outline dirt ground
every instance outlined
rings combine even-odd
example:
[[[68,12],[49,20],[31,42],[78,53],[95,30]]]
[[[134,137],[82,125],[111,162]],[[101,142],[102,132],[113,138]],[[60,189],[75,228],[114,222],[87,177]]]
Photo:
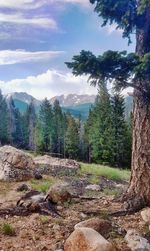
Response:
[[[80,177],[74,181],[72,177],[63,177],[62,180],[68,181],[74,184],[74,189],[81,190],[83,195],[98,197],[93,200],[72,199],[72,201],[57,206],[57,209],[61,216],[45,216],[35,213],[28,216],[13,216],[5,215],[5,217],[0,217],[0,251],[37,251],[52,251],[63,248],[64,242],[73,231],[74,229],[74,225],[81,221],[94,217],[97,217],[110,220],[113,226],[113,231],[109,233],[108,240],[114,243],[118,251],[129,251],[124,240],[124,236],[127,230],[132,228],[137,229],[145,236],[148,238],[149,233],[147,227],[141,219],[140,212],[133,215],[118,217],[110,217],[109,214],[120,209],[122,205],[115,199],[115,195],[105,191],[91,191],[85,192],[84,186],[88,183],[85,177]],[[14,206],[18,200],[25,192],[17,192],[16,189],[21,183],[12,183],[0,182],[0,209],[8,207],[10,208]],[[14,230],[12,237],[3,231],[3,227],[8,222]],[[121,189],[125,189],[127,184],[121,184]],[[106,183],[109,183],[108,179]]]

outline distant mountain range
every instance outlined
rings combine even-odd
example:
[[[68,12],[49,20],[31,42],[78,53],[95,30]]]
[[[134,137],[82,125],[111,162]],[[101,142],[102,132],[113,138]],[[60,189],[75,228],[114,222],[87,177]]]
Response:
[[[83,120],[85,120],[88,116],[90,107],[94,104],[96,97],[96,95],[90,95],[84,94],[86,95],[68,94],[70,95],[64,95],[56,96],[50,99],[50,103],[53,104],[55,100],[58,100],[63,111],[65,112],[69,112],[75,117],[79,117],[80,115]],[[36,111],[38,112],[40,108],[42,101],[39,100],[28,94],[24,92],[15,92],[5,95],[7,101],[8,101],[12,98],[14,101],[15,105],[22,113],[26,111],[27,106],[31,103],[31,101],[34,103]],[[132,109],[133,103],[132,97],[128,96],[125,100],[125,105],[126,107],[125,112],[125,116],[128,117]]]
[[[27,104],[28,106],[31,102],[31,101],[33,102],[35,106],[39,106],[41,103],[41,101],[37,100],[37,99],[30,95],[25,92],[15,92],[8,94],[5,96],[7,101],[8,100],[11,98],[14,100],[17,100]]]
[[[70,95],[66,95],[56,96],[50,99],[51,104],[53,104],[55,100],[58,100],[61,106],[64,107],[72,107],[84,104],[90,104],[88,103],[93,104],[95,102],[96,96],[97,95],[88,95],[84,94],[86,95],[69,94]]]

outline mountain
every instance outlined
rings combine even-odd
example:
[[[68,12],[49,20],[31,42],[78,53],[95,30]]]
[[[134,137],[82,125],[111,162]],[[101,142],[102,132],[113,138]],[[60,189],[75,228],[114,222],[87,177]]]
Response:
[[[56,99],[59,100],[61,106],[63,111],[71,113],[74,117],[79,118],[81,115],[81,119],[85,121],[88,116],[90,107],[94,104],[96,96],[94,95],[86,95],[71,94],[67,95],[64,95],[56,96],[50,99],[50,103],[53,104]],[[32,101],[34,102],[35,108],[37,112],[38,113],[42,101],[38,100],[32,96],[24,92],[13,92],[15,93],[8,94],[5,96],[8,103],[11,97],[14,101],[15,105],[22,113],[26,111],[27,105]],[[132,111],[133,103],[133,99],[130,95],[125,98],[125,116],[127,120],[130,116],[130,112]]]
[[[61,106],[63,111],[71,113],[73,116],[77,118],[81,117],[82,120],[85,120],[88,116],[90,107],[95,101],[96,96],[94,95],[86,95],[68,94],[70,95],[66,95],[56,96],[50,99],[50,103],[53,104],[56,99],[59,100]],[[22,92],[13,92],[15,93],[8,94],[6,95],[6,99],[8,103],[10,98],[12,98],[14,100],[15,106],[19,109],[21,113],[24,113],[26,111],[27,107],[28,103],[29,105],[32,100],[34,102],[35,108],[38,114],[39,108],[40,110],[41,101],[40,101],[36,99],[32,96],[26,93]]]
[[[53,104],[55,100],[58,100],[61,106],[64,107],[72,107],[84,104],[93,104],[95,101],[96,95],[86,95],[88,94],[82,95],[74,94],[70,94],[68,95],[64,95],[56,96],[50,99],[51,104]]]
[[[92,105],[91,103],[85,103],[87,104],[83,104],[75,106],[62,107],[63,112],[68,112],[73,116],[76,118],[82,117],[81,118],[81,120],[86,120],[89,114],[89,111]]]
[[[35,109],[38,113],[40,107],[41,101],[38,100],[32,96],[24,92],[12,92],[14,93],[10,93],[6,95],[5,96],[7,102],[7,104],[12,97],[13,100],[15,105],[19,110],[22,114],[23,113],[26,111],[27,107],[31,102],[32,101],[34,103]]]
[[[38,100],[32,96],[24,92],[14,92],[9,94],[8,94],[5,96],[7,101],[8,100],[11,98],[15,101],[16,100],[20,101],[28,105],[31,103],[31,100],[37,108],[39,105],[40,107],[41,101]]]

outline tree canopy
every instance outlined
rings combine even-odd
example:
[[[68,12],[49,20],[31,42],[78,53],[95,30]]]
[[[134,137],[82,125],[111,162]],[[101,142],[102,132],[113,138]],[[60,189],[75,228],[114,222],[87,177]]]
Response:
[[[144,90],[140,87],[138,82],[135,81],[136,78],[143,80],[150,79],[150,53],[145,54],[143,58],[139,56],[134,53],[128,53],[125,51],[120,51],[122,52],[108,50],[101,55],[97,56],[93,55],[92,52],[82,50],[79,55],[74,56],[72,62],[66,62],[68,68],[72,69],[73,74],[77,76],[84,74],[89,76],[89,80],[90,84],[95,86],[100,85],[108,81],[114,84],[115,89],[119,90],[123,89],[127,87],[132,87],[139,90],[143,93],[149,98],[149,88]]]
[[[108,24],[116,23],[118,28],[123,30],[123,37],[127,37],[129,38],[131,33],[135,32],[135,29],[140,27],[142,19],[145,17],[145,13],[148,7],[149,9],[150,5],[150,1],[148,0],[121,0],[117,1],[113,0],[90,0],[90,4],[95,4],[95,12],[97,12],[99,16],[103,17],[103,25],[104,27],[107,23]]]

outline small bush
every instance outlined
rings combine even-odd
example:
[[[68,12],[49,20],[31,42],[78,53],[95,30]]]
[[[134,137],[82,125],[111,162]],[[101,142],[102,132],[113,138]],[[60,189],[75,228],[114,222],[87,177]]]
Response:
[[[8,223],[4,223],[2,227],[2,232],[4,235],[8,235],[11,236],[15,235],[15,231],[12,225]]]

